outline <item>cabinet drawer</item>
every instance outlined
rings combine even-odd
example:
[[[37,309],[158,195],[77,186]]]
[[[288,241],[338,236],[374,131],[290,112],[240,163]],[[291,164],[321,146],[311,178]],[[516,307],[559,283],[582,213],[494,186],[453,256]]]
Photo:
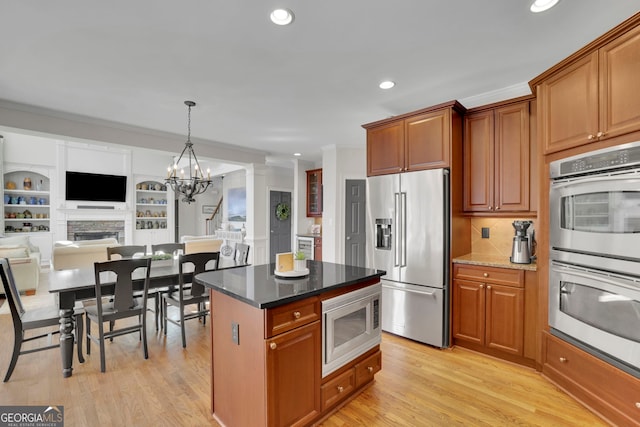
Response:
[[[510,286],[523,287],[524,285],[524,270],[518,270],[506,268],[480,266],[461,264],[455,264],[454,271],[454,278],[478,281],[483,282],[488,282]]]
[[[355,366],[356,383],[356,387],[359,387],[364,384],[372,380],[375,374],[381,370],[382,365],[381,352],[379,351],[377,352]]]
[[[342,374],[322,385],[321,389],[322,407],[322,411],[332,406],[350,394],[355,388],[355,368],[346,371]]]
[[[313,297],[301,301],[297,301],[283,306],[267,310],[266,314],[265,331],[265,339],[310,323],[319,320],[321,316],[321,307],[319,298]]]
[[[640,417],[640,380],[616,368],[552,335],[545,334],[546,342],[543,372],[566,388],[568,392],[576,396],[611,420],[617,423],[625,424]],[[558,374],[562,378],[557,378]]]

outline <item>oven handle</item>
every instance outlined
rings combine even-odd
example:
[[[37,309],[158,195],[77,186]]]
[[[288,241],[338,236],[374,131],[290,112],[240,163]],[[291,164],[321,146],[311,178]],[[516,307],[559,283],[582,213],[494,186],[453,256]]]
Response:
[[[435,296],[435,292],[420,291],[411,289],[401,288],[393,286],[383,284],[382,287],[385,288],[392,290],[398,290],[403,291],[409,293],[424,295],[431,296]]]
[[[569,179],[565,181],[566,180],[560,180],[556,182],[552,180],[551,187],[553,189],[558,189],[566,187],[571,185],[591,183],[593,182],[614,181],[618,181],[628,177],[627,175],[621,174],[616,175],[596,176],[594,177]],[[638,173],[628,174],[629,175],[633,175],[637,177]]]
[[[588,270],[593,272],[589,274],[577,268],[572,268],[565,266],[561,264],[556,261],[552,261],[552,270],[561,273],[565,272],[578,277],[590,280],[594,280],[594,274],[597,275],[597,280],[607,283],[611,285],[622,287],[633,290],[637,290],[637,288],[632,287],[619,282],[612,279],[605,273],[599,273],[593,270]],[[621,279],[636,282],[632,277],[626,277],[622,276]]]

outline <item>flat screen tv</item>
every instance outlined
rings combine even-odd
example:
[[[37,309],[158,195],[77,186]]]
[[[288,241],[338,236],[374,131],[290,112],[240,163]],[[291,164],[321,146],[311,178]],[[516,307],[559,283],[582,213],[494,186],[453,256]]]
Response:
[[[111,202],[126,202],[126,196],[127,176],[125,176],[66,171],[66,200],[71,201],[88,201]]]

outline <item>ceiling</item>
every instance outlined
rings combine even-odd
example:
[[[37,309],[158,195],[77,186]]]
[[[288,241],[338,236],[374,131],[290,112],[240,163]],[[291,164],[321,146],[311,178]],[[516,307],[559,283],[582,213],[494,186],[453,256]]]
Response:
[[[553,10],[537,14],[529,12],[530,0],[397,0],[253,0],[231,1],[199,0],[116,0],[99,2],[83,0],[0,0],[3,36],[0,40],[0,100],[58,112],[182,135],[186,135],[187,110],[182,101],[192,100],[197,103],[192,112],[192,135],[200,140],[261,150],[276,158],[292,158],[295,151],[305,160],[319,162],[323,146],[365,146],[363,124],[458,98],[466,108],[526,93],[528,81],[640,10],[640,2],[627,0],[561,0]],[[276,7],[288,7],[296,14],[293,24],[282,28],[270,23],[269,14]],[[393,79],[397,87],[384,91],[378,88],[380,80]]]

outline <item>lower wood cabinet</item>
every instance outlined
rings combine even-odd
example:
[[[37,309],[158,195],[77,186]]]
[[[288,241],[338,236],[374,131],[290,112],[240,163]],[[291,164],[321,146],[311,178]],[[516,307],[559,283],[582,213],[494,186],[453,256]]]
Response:
[[[640,379],[632,376],[560,339],[544,331],[543,336],[543,364],[542,373],[548,378],[585,405],[593,410],[612,424],[623,426],[640,425]]]
[[[535,300],[526,305],[525,300],[527,293],[525,286],[525,272],[521,270],[460,264],[454,264],[453,299],[452,315],[454,344],[532,366],[535,358],[535,319],[529,319],[525,322],[527,312],[535,317]]]
[[[308,424],[320,414],[321,408],[320,368],[321,364],[321,324],[319,320],[310,324],[276,336],[266,341],[267,391],[268,426],[303,426]]]
[[[355,369],[351,368],[338,376],[326,382],[322,386],[322,408],[323,410],[327,409],[341,401],[356,388],[355,377]]]

